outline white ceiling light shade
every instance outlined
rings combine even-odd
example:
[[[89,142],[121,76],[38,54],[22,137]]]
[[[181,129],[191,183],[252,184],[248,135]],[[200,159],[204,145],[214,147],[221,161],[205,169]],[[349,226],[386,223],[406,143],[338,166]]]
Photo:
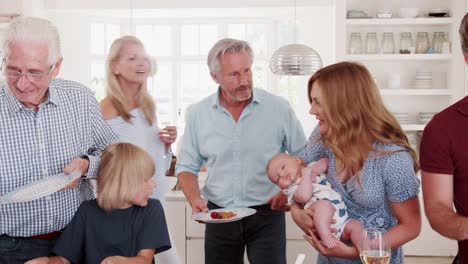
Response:
[[[311,75],[322,67],[322,61],[320,55],[313,49],[305,45],[299,44],[290,44],[280,48],[274,52],[271,58],[270,63],[270,69],[274,75]]]
[[[274,75],[311,75],[322,67],[322,61],[320,56],[317,51],[305,45],[299,44],[291,44],[281,47],[274,52],[270,60],[270,69]],[[296,0],[294,2],[294,39],[296,43]]]

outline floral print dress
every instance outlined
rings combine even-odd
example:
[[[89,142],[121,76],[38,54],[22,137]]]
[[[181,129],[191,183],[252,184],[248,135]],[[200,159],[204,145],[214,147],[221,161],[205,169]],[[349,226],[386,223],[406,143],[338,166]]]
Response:
[[[393,144],[386,144],[378,142],[374,143],[374,148],[390,153],[367,159],[364,163],[360,179],[361,185],[358,184],[354,176],[350,178],[347,182],[343,184],[336,174],[336,157],[329,148],[324,147],[320,139],[320,133],[317,126],[309,138],[304,155],[304,160],[305,164],[315,161],[323,157],[329,157],[329,169],[327,175],[327,179],[331,184],[333,189],[340,194],[347,205],[349,216],[362,222],[365,228],[375,227],[389,230],[397,224],[397,220],[392,211],[390,206],[390,202],[402,202],[410,199],[418,195],[420,183],[414,172],[412,158],[409,152],[403,147]],[[361,263],[360,258],[347,258],[327,257],[319,254],[317,262],[319,264],[331,263],[336,264],[356,264]],[[392,250],[390,264],[404,263],[403,258],[403,249],[400,247]]]

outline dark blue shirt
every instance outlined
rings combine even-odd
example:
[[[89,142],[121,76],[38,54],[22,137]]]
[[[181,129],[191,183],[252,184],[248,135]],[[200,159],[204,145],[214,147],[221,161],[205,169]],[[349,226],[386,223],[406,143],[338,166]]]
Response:
[[[149,199],[147,206],[143,207],[134,205],[126,209],[116,209],[109,213],[99,207],[96,200],[87,201],[82,204],[73,218],[57,241],[53,251],[56,255],[61,256],[74,263],[100,263],[105,258],[109,256],[117,256],[135,257],[141,249],[155,249],[156,254],[165,251],[171,248],[170,238],[168,232],[163,208],[159,200]]]

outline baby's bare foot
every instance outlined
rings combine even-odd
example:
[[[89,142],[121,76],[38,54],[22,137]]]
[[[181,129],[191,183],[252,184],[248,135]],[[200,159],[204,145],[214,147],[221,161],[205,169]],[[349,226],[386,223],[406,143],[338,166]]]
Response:
[[[322,238],[322,243],[325,247],[329,248],[333,248],[337,246],[338,244],[336,238],[332,236],[326,238]]]

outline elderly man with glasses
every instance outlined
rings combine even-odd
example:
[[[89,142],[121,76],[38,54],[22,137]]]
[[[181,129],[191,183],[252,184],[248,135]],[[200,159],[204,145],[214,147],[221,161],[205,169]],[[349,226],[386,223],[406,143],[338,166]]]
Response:
[[[6,55],[2,62],[1,71],[7,83],[0,85],[0,197],[26,185],[62,173],[80,172],[82,176],[59,191],[38,199],[27,202],[14,202],[0,205],[0,263],[22,263],[33,258],[49,255],[56,238],[71,219],[81,202],[92,197],[92,190],[87,177],[96,177],[101,151],[109,144],[115,141],[116,137],[103,120],[96,100],[91,90],[76,82],[53,78],[58,75],[63,60],[60,53],[60,42],[57,29],[48,21],[40,18],[20,17],[11,22],[7,30],[3,46]]]

